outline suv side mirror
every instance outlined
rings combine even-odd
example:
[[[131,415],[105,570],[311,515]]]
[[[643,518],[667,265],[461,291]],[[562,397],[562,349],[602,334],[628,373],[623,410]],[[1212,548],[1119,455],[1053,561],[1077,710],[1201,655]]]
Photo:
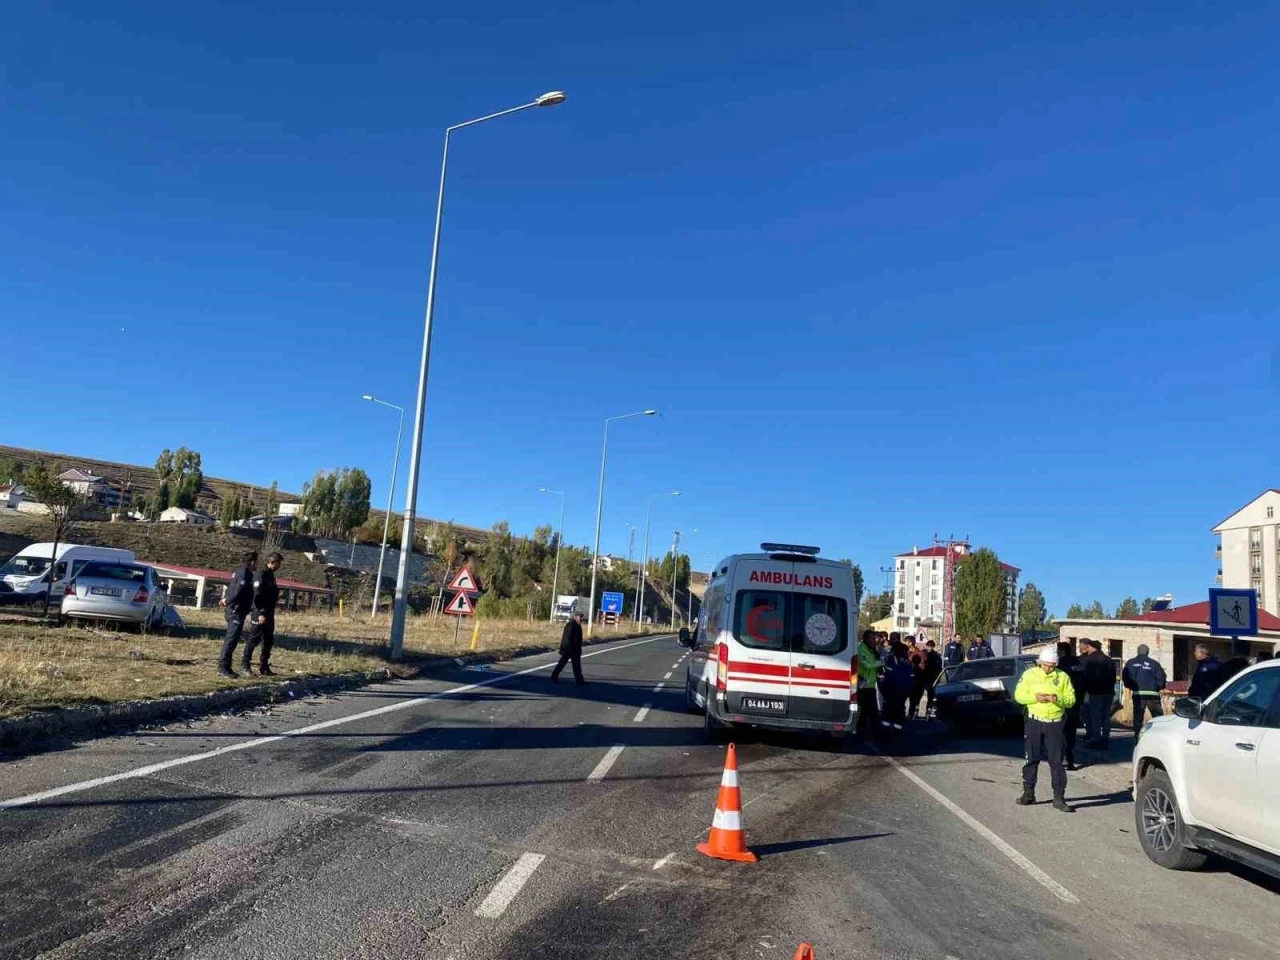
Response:
[[[1178,717],[1190,720],[1197,720],[1202,718],[1203,712],[1203,703],[1199,697],[1185,697],[1175,700],[1173,707],[1173,712]]]

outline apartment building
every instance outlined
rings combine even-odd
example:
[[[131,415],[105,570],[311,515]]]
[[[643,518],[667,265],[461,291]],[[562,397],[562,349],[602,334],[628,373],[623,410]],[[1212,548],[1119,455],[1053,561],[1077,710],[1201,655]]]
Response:
[[[944,579],[946,570],[947,546],[935,546],[923,549],[917,548],[894,557],[894,588],[893,613],[896,631],[914,634],[924,630],[937,639],[944,620]],[[1018,584],[1019,568],[1002,562],[1006,583],[1006,632],[1016,632],[1018,620]],[[969,543],[957,543],[953,547],[959,559],[971,551]]]
[[[1280,489],[1269,489],[1213,528],[1212,532],[1220,537],[1215,555],[1219,563],[1216,582],[1225,587],[1241,589],[1251,588],[1257,591],[1259,608],[1280,617]]]

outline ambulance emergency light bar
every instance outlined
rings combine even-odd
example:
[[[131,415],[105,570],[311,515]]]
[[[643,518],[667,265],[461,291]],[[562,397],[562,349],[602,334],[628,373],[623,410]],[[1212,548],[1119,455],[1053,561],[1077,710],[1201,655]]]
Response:
[[[761,544],[761,548],[765,553],[796,555],[815,557],[820,553],[820,547],[765,542]]]

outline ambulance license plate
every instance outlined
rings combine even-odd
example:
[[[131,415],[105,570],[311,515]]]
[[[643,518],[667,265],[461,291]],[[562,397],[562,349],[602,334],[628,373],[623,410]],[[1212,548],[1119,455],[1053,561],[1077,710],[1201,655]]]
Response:
[[[743,697],[741,703],[742,710],[757,713],[779,715],[786,715],[786,701],[779,699],[773,699],[749,697]]]

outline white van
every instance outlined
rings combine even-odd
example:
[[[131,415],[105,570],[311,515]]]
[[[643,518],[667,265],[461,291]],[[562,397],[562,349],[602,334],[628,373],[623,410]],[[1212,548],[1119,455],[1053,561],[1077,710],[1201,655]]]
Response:
[[[717,741],[731,725],[823,731],[842,739],[853,731],[856,715],[856,687],[852,675],[856,651],[856,615],[851,568],[845,564],[818,558],[819,547],[763,543],[763,553],[734,555],[720,562],[713,571],[704,597],[695,645],[687,668],[685,698],[689,710],[703,713],[708,737]]]
[[[0,570],[0,605],[27,604],[43,604],[46,592],[50,592],[50,604],[55,608],[59,608],[68,580],[68,572],[73,578],[85,564],[92,560],[132,562],[136,559],[130,550],[70,544],[59,544],[55,559],[53,543],[31,543],[9,560]]]

